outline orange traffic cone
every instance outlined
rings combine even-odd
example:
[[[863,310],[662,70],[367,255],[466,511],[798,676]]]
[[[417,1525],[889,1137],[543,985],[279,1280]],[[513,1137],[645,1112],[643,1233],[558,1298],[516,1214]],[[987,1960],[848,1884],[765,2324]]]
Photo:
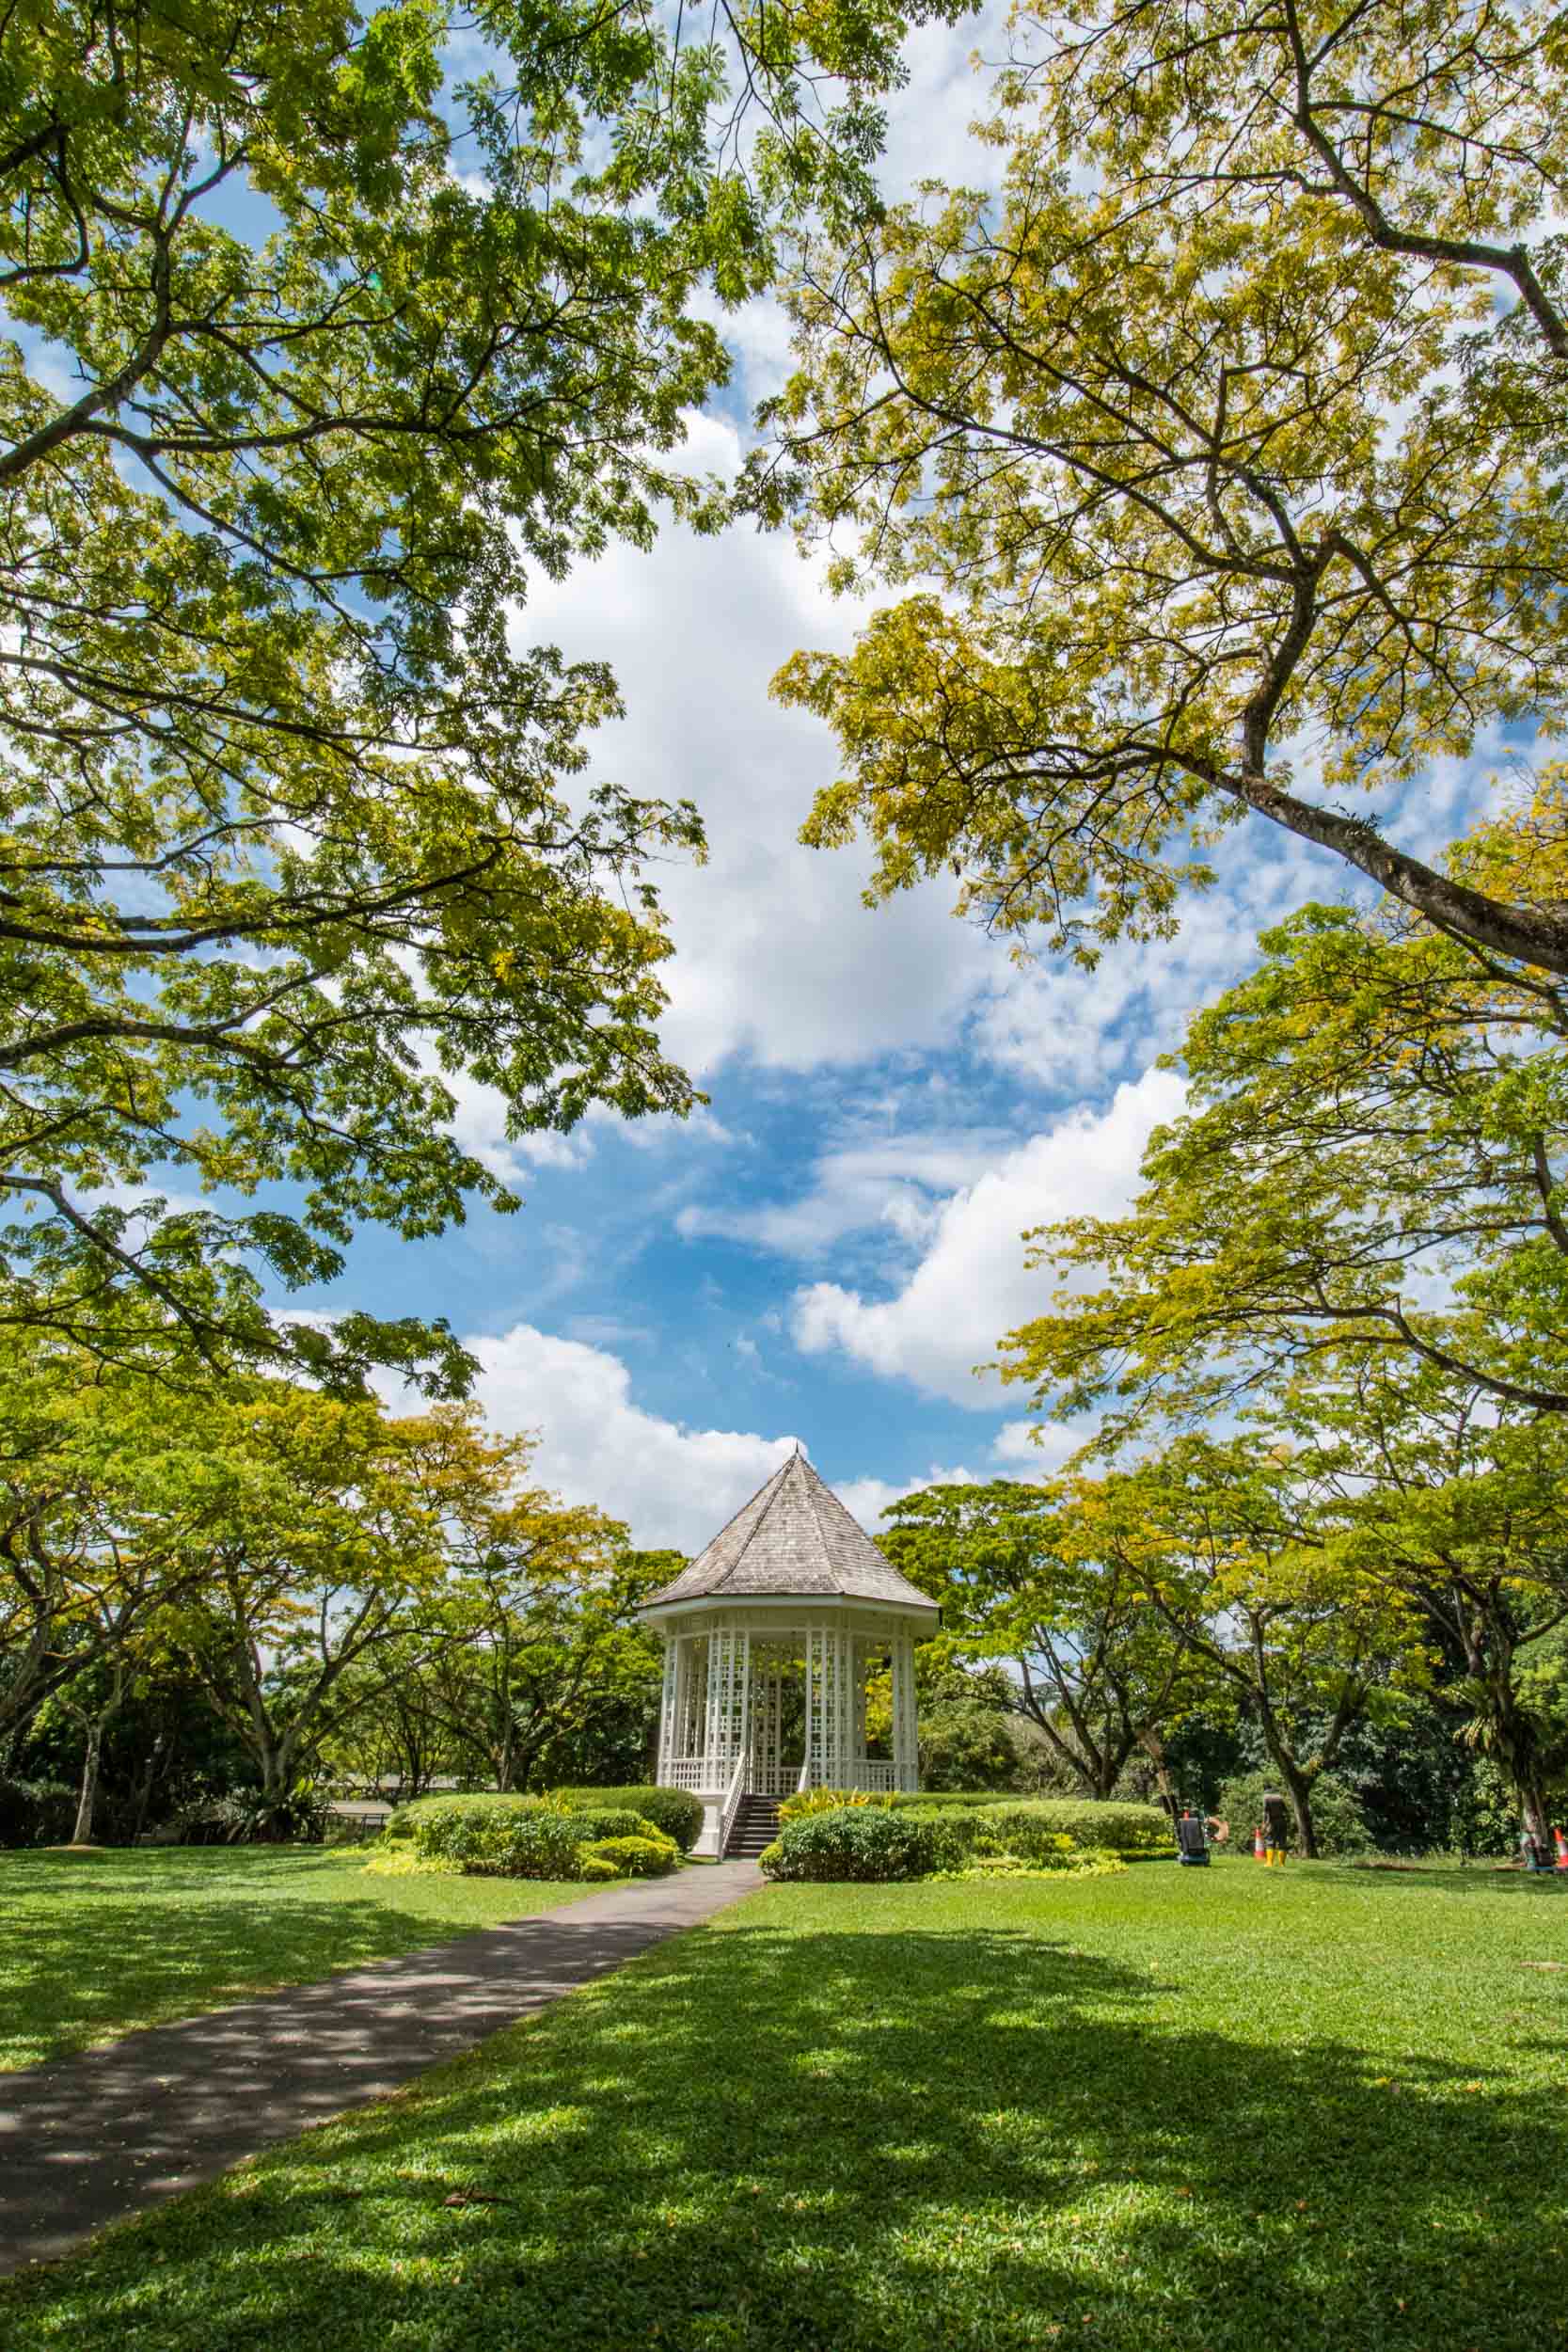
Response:
[[[1568,1872],[1568,1837],[1560,1826],[1552,1832],[1556,1850],[1556,1868],[1560,1871]]]
[[[1260,1825],[1256,1828],[1253,1850],[1254,1859],[1260,1862],[1266,1859],[1263,1829]]]

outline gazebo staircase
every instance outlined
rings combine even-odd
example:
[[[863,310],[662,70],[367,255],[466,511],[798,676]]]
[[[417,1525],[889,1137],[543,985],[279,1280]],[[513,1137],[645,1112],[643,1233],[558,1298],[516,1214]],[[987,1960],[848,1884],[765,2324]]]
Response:
[[[755,1859],[778,1835],[780,1801],[776,1798],[748,1792],[741,1797],[724,1852],[724,1859]]]

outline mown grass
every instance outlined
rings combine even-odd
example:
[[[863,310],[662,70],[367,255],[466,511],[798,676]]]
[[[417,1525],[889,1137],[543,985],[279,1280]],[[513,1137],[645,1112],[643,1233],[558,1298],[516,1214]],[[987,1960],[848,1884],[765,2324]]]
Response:
[[[1374,1876],[1324,1866],[1267,1874],[1238,1859],[1200,1874],[1150,1864],[1114,1880],[1004,1885],[771,1889],[428,2077],[417,2091],[311,2135],[0,2294],[0,2336],[10,2352],[295,2352],[305,2344],[344,2352],[554,2352],[554,2347],[747,2347],[749,2352],[991,2352],[1068,2344],[1151,2352],[1543,2352],[1568,2333],[1568,1975],[1531,1964],[1568,1959],[1568,1902],[1556,1888],[1451,1874]]]
[[[256,1993],[293,1984],[569,1901],[590,1891],[585,1885],[462,1878],[383,1878],[366,1873],[362,1850],[185,1849],[0,1852],[0,2072],[33,2065],[150,2024],[215,2009]]]

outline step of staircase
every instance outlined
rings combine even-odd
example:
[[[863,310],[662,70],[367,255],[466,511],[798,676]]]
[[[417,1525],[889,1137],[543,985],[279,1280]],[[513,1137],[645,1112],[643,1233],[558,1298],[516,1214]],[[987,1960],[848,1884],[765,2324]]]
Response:
[[[724,1851],[724,1859],[755,1859],[778,1835],[779,1800],[756,1796],[747,1796],[742,1799]]]

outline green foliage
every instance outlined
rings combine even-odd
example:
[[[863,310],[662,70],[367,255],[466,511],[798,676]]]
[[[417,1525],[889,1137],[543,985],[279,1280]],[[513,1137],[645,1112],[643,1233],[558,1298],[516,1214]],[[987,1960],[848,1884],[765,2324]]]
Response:
[[[1024,1855],[1009,1851],[977,1854],[959,1868],[939,1870],[931,1875],[937,1880],[982,1882],[1113,1876],[1125,1871],[1129,1866],[1118,1856],[1104,1850],[1080,1849],[1065,1838],[1058,1852]]]
[[[1564,448],[1555,430],[1568,310],[1558,210],[1568,157],[1560,103],[1560,23],[1548,7],[1489,15],[1464,0],[1256,12],[1236,0],[1075,3],[1018,20],[987,130],[1002,184],[922,189],[801,251],[788,290],[800,365],[768,415],[779,447],[754,469],[764,512],[795,511],[844,591],[891,593],[847,653],[798,654],[775,688],[835,727],[843,762],[805,830],[818,846],[872,834],[878,898],[954,868],[965,876],[958,909],[1093,959],[1109,940],[1169,934],[1180,894],[1209,882],[1215,841],[1249,814],[1329,851],[1460,940],[1568,973],[1568,918],[1549,869],[1518,882],[1441,874],[1344,799],[1390,792],[1520,718],[1556,734],[1568,708]]]
[[[1343,1360],[1368,1367],[1402,1359],[1476,1381],[1504,1406],[1559,1410],[1568,1400],[1568,1264],[1561,1216],[1543,1216],[1543,1189],[1554,1199],[1568,1136],[1568,999],[1542,975],[1479,960],[1454,941],[1411,926],[1387,905],[1369,913],[1309,905],[1263,936],[1260,966],[1190,1023],[1181,1052],[1190,1089],[1181,1116],[1155,1133],[1144,1158],[1144,1189],[1127,1216],[1069,1219],[1033,1234],[1032,1263],[1072,1279],[1072,1289],[1006,1342],[1012,1377],[1028,1380],[1053,1412],[1176,1406],[1187,1412],[1319,1362],[1329,1341]],[[1553,871],[1537,829],[1568,830],[1568,778],[1558,769],[1537,793],[1537,818],[1518,813],[1479,830],[1465,855],[1504,872]]]
[[[465,1867],[457,1860],[435,1853],[420,1852],[410,1843],[397,1843],[385,1851],[372,1853],[365,1865],[366,1871],[372,1876],[402,1879],[411,1878],[463,1876]]]
[[[579,1885],[461,1876],[456,1864],[436,1871],[373,1872],[357,1851],[246,1846],[0,1854],[0,2070],[39,2064],[157,2023],[205,2013],[279,1987],[299,1984],[577,1899]],[[405,1844],[372,1859],[417,1859]]]
[[[947,1703],[922,1709],[919,1720],[919,1766],[921,1782],[933,1789],[988,1788],[1001,1789],[1015,1785],[1022,1762],[1019,1746],[1006,1716],[992,1708],[975,1704]]]
[[[996,1801],[978,1806],[926,1808],[922,1800],[911,1800],[903,1816],[928,1821],[936,1832],[943,1867],[975,1857],[1008,1853],[1047,1864],[1072,1851],[1107,1851],[1126,1859],[1170,1855],[1175,1846],[1169,1820],[1160,1807],[1112,1801],[1101,1803],[1081,1800]]]
[[[861,1807],[889,1808],[895,1801],[892,1794],[860,1789],[842,1790],[814,1786],[804,1790],[797,1790],[780,1803],[778,1817],[781,1827],[792,1821],[820,1813]]]
[[[489,1804],[456,1798],[417,1812],[412,1825],[411,1837],[417,1852],[456,1861],[466,1872],[510,1877],[563,1880],[573,1879],[583,1835],[574,1817],[540,1804],[497,1803]]]
[[[922,1877],[937,1866],[939,1849],[932,1825],[908,1814],[876,1808],[838,1807],[791,1821],[759,1859],[766,1876],[783,1882],[899,1881]]]
[[[1312,1824],[1319,1851],[1326,1857],[1364,1853],[1373,1845],[1363,1810],[1353,1788],[1329,1772],[1313,1781],[1311,1791]],[[1217,1810],[1229,1822],[1232,1847],[1238,1852],[1250,1851],[1254,1831],[1263,1821],[1262,1798],[1265,1789],[1274,1789],[1291,1802],[1289,1792],[1270,1772],[1259,1770],[1230,1777],[1221,1788]]]
[[[907,1794],[895,1799],[900,1812],[913,1811],[919,1818],[953,1824],[965,1851],[1025,1851],[1034,1844],[1042,1848],[1056,1836],[1068,1836],[1081,1850],[1103,1849],[1130,1858],[1170,1854],[1175,1844],[1168,1818],[1160,1806],[1114,1800],[1044,1799],[1017,1803],[988,1792],[957,1792],[930,1796]]]
[[[673,1839],[650,1832],[645,1824],[641,1834],[601,1836],[581,1850],[581,1861],[609,1863],[616,1876],[630,1878],[649,1878],[667,1874],[680,1866],[680,1851]]]
[[[994,1697],[1031,1724],[1056,1765],[1090,1796],[1109,1797],[1132,1756],[1196,1702],[1206,1677],[1201,1666],[1147,1606],[1140,1581],[1087,1544],[1070,1480],[1034,1485],[999,1481],[925,1488],[888,1506],[880,1545],[896,1567],[943,1605],[942,1652],[963,1661],[1007,1658],[1012,1673],[992,1669]],[[978,1715],[948,1718],[940,1708],[922,1707],[921,1779],[930,1788],[1018,1785],[1023,1759],[1005,1724],[991,1731]]]
[[[483,1791],[460,1794],[436,1794],[404,1802],[389,1814],[383,1834],[385,1840],[414,1840],[420,1824],[456,1807],[468,1818],[491,1809],[508,1818],[534,1813],[546,1809],[546,1800],[537,1797]]]
[[[636,1814],[675,1841],[682,1852],[689,1852],[701,1832],[705,1810],[700,1801],[686,1791],[659,1786],[632,1785],[613,1788],[568,1788],[552,1790],[552,1800],[574,1808],[613,1805]]]
[[[123,1360],[271,1359],[351,1384],[382,1361],[450,1389],[472,1371],[446,1326],[367,1314],[271,1319],[261,1294],[330,1279],[365,1220],[416,1238],[513,1195],[453,1131],[459,1087],[495,1088],[512,1136],[572,1127],[589,1106],[686,1112],[694,1095],[656,1038],[668,939],[647,866],[702,841],[697,814],[582,778],[593,731],[621,709],[612,676],[515,628],[533,585],[619,542],[647,547],[661,506],[709,529],[721,503],[675,462],[688,420],[729,373],[710,309],[755,296],[769,278],[779,208],[863,194],[904,17],[895,9],[728,10],[697,40],[653,11],[608,18],[587,0],[494,0],[478,28],[446,0],[351,4],[140,1],[127,21],[80,0],[15,19],[0,80],[0,145],[8,162],[0,438],[9,526],[28,558],[6,573],[0,680],[7,921],[0,941],[5,1061],[19,1075],[0,1118],[8,1309]],[[817,61],[848,77],[829,114],[815,103]],[[218,1199],[174,1206],[169,1185]]]
[[[605,1805],[597,1807],[573,1807],[568,1809],[570,1823],[574,1833],[583,1839],[597,1841],[648,1836],[651,1825],[645,1817],[632,1807]]]
[[[75,1816],[77,1790],[63,1783],[0,1776],[0,1848],[29,1848],[63,1843],[70,1838]]]

